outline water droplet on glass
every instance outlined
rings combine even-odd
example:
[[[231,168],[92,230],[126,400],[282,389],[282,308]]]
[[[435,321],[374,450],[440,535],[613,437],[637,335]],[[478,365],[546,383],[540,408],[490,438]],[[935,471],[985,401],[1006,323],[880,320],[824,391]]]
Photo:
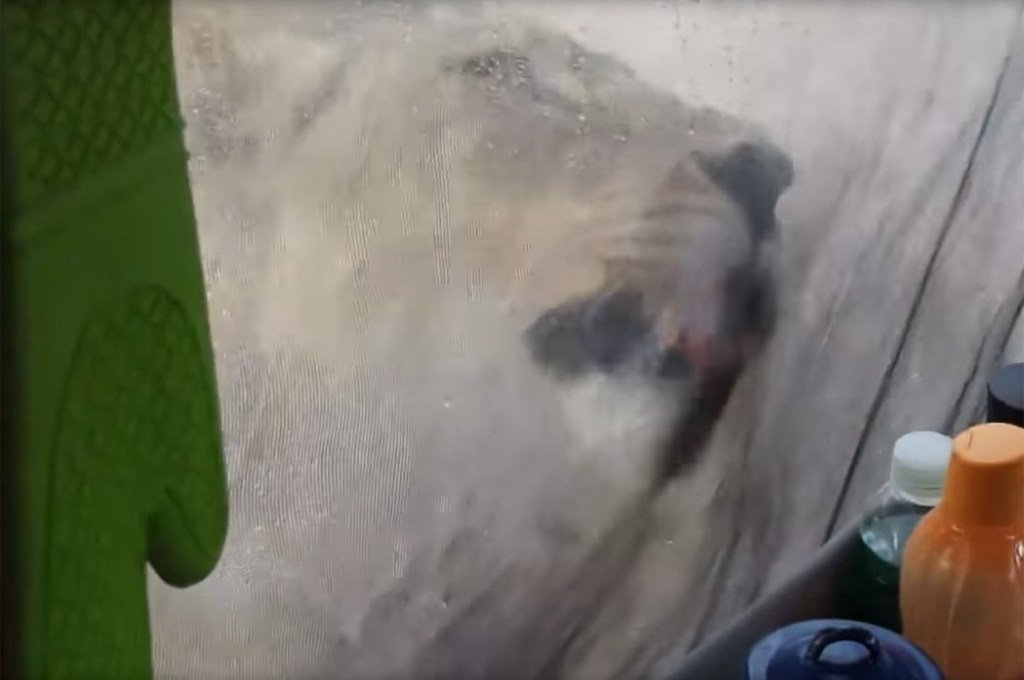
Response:
[[[443,399],[443,406],[446,410],[447,409],[451,408],[453,402],[452,401],[451,397],[447,396],[446,395]]]

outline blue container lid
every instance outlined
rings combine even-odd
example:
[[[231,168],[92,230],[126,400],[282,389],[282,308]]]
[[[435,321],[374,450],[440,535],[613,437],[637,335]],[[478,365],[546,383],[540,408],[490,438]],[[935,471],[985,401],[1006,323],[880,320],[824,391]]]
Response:
[[[921,650],[902,637],[888,630],[869,624],[837,619],[825,619],[801,622],[779,629],[756,643],[748,658],[748,680],[942,680],[943,676],[933,661]]]

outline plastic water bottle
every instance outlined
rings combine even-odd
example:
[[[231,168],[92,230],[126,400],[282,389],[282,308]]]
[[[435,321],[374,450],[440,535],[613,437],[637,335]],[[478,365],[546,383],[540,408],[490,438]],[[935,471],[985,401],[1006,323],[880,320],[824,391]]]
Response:
[[[900,568],[906,543],[920,520],[939,502],[952,451],[952,439],[938,432],[918,431],[902,435],[894,445],[889,480],[876,495],[871,511],[866,515],[860,526],[861,544],[848,579],[846,597],[847,614],[852,618],[881,626],[899,632],[901,628],[899,601]]]

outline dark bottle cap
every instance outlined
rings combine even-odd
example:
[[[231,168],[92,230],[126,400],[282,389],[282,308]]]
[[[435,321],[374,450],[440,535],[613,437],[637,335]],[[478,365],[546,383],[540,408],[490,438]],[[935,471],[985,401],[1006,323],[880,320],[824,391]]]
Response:
[[[926,653],[894,632],[866,623],[835,619],[803,621],[781,628],[759,641],[749,653],[747,661],[747,680],[942,680],[942,673]]]
[[[1004,367],[991,377],[988,383],[987,414],[987,422],[998,422],[1012,424],[1024,428],[1024,363],[1016,363]]]

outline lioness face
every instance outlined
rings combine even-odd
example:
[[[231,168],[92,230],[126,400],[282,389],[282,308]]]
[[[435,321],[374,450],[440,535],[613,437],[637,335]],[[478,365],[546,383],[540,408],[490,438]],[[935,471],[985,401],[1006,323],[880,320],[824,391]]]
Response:
[[[372,654],[374,629],[395,660],[408,653],[486,585],[497,564],[517,564],[527,580],[595,538],[643,481],[674,420],[687,408],[690,387],[710,365],[745,362],[770,333],[775,200],[793,178],[788,158],[745,126],[717,112],[693,109],[642,82],[625,66],[547,30],[509,23],[494,28],[425,21],[410,38],[383,22],[357,28],[362,44],[339,36],[336,58],[320,38],[272,26],[235,32],[180,76],[183,91],[217,95],[251,142],[231,145],[201,106],[189,122],[193,157],[208,160],[194,168],[197,211],[210,282],[210,301],[232,481],[232,530],[223,567],[193,595],[224,602],[223,620],[184,595],[154,597],[157,649],[172,659],[177,628],[210,624],[211,649],[187,651],[200,669],[219,668],[218,654],[246,660],[257,674],[297,673],[284,662],[316,664],[339,637]],[[397,585],[410,595],[400,615],[383,615],[379,597]],[[272,78],[291,99],[251,95],[262,78]]]

